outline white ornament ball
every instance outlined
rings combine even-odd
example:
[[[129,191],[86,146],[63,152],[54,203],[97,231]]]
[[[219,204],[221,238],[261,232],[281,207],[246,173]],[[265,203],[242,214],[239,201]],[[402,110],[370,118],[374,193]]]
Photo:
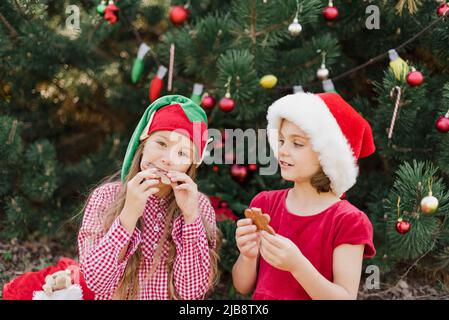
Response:
[[[318,79],[322,80],[326,80],[328,78],[329,74],[329,70],[326,68],[322,66],[320,67],[322,68],[318,69],[317,74]]]
[[[297,18],[296,17],[290,25],[289,25],[288,29],[289,33],[293,36],[297,36],[301,33],[302,29],[302,27],[300,23],[299,23]]]
[[[424,213],[428,214],[432,214],[436,212],[438,208],[439,203],[437,198],[431,195],[424,197],[421,201],[420,206],[421,204],[421,209]]]

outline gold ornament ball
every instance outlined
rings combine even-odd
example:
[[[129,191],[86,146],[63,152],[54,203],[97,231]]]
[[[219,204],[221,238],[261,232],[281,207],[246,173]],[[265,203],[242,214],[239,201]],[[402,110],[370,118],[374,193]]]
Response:
[[[261,86],[266,89],[270,89],[274,87],[277,83],[278,80],[276,76],[269,74],[271,75],[266,75],[261,78],[259,83],[260,83]]]
[[[428,214],[432,214],[436,212],[438,208],[438,205],[439,203],[437,198],[433,196],[430,195],[425,197],[421,200],[420,206],[421,204],[421,209],[424,213]]]

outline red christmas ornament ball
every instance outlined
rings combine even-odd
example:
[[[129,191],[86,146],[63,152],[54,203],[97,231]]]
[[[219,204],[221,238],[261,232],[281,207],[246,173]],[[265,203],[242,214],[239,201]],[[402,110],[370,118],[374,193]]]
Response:
[[[219,167],[216,165],[213,166],[213,171],[216,172],[220,171],[219,170]]]
[[[248,172],[246,167],[242,165],[236,164],[235,164],[231,166],[231,175],[232,177],[240,182],[242,182],[247,178]]]
[[[438,16],[442,17],[444,15],[449,16],[449,5],[447,3],[443,3],[438,7],[437,12]]]
[[[421,72],[415,70],[411,72],[410,72],[407,77],[407,82],[410,86],[414,87],[419,86],[424,82],[424,77]]]
[[[396,224],[396,231],[400,234],[405,234],[410,231],[411,226],[410,222],[400,219],[399,218]]]
[[[232,111],[235,107],[235,102],[232,98],[224,97],[219,101],[219,106],[221,110],[225,112],[229,112]]]
[[[257,164],[249,164],[248,167],[249,170],[254,172],[254,170],[255,172],[258,168]]]
[[[446,133],[449,132],[449,113],[444,116],[440,116],[437,121],[436,120],[435,126],[438,131],[442,133]]]
[[[171,22],[175,25],[179,25],[183,24],[188,18],[189,16],[189,12],[184,6],[178,5],[180,6],[175,6],[171,8],[169,15]]]
[[[323,11],[322,13],[325,19],[329,21],[335,20],[338,17],[339,13],[337,8],[333,6],[327,6]]]
[[[215,100],[212,96],[207,95],[202,98],[201,105],[204,109],[212,109],[215,105],[216,101]]]

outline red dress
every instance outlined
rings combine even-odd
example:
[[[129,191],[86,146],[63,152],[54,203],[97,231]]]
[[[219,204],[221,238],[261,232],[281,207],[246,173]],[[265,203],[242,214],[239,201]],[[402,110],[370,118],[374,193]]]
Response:
[[[366,214],[345,200],[341,200],[319,213],[308,216],[302,216],[289,212],[286,206],[286,199],[289,189],[265,191],[255,196],[249,207],[256,207],[261,208],[263,212],[269,214],[271,218],[270,224],[278,234],[290,239],[296,244],[303,254],[326,279],[333,282],[333,249],[342,244],[365,244],[364,253],[364,258],[372,258],[376,252],[372,241],[373,233],[372,225]],[[252,299],[257,300],[271,299],[306,300],[312,299],[294,277],[291,273],[274,268],[261,257],[256,286]]]

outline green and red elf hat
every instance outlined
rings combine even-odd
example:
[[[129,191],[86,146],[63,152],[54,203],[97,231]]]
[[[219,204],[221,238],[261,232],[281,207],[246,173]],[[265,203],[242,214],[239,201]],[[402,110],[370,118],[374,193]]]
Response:
[[[123,163],[121,174],[121,179],[123,184],[127,176],[136,151],[140,142],[146,139],[151,133],[162,130],[175,131],[185,135],[194,143],[197,153],[194,163],[199,166],[203,160],[206,148],[212,138],[208,139],[207,124],[207,116],[203,109],[190,99],[180,95],[168,95],[158,99],[149,105],[144,113],[135,129],[127,148]]]

